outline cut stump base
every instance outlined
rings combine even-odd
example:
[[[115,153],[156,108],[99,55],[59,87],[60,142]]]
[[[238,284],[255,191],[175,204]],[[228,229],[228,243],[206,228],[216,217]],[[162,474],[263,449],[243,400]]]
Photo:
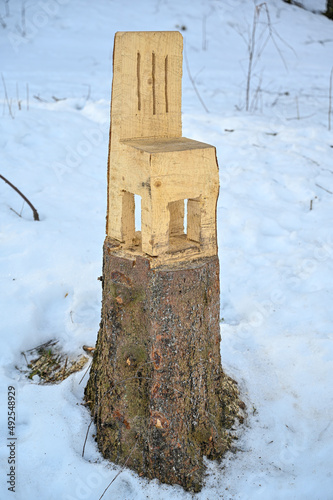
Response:
[[[151,258],[139,256],[128,258],[118,256],[111,239],[107,237],[104,246],[102,319],[85,397],[96,423],[98,446],[104,457],[117,464],[124,465],[149,478],[158,478],[161,482],[180,485],[191,492],[201,491],[205,469],[202,456],[218,460],[231,445],[232,438],[228,432],[238,414],[241,405],[236,384],[222,372],[220,354],[219,293],[219,262],[217,256],[152,269],[150,265]]]

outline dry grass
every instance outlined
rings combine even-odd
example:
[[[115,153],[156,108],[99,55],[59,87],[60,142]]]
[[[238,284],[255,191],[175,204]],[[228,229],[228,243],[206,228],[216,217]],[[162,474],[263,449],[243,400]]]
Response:
[[[57,340],[50,340],[50,341],[22,353],[26,362],[26,366],[18,369],[25,374],[31,381],[35,376],[39,376],[38,383],[41,384],[52,384],[59,383],[75,372],[81,371],[88,361],[88,357],[81,355],[73,359],[60,350]]]

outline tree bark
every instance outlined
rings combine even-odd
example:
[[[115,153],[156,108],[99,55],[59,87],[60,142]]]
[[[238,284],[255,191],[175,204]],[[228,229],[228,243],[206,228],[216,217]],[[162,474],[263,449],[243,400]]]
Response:
[[[149,257],[118,257],[110,238],[106,238],[104,246],[102,318],[89,380],[84,394],[97,426],[97,443],[103,455],[119,465],[127,462],[128,467],[149,478],[157,478],[162,482],[181,485],[187,490],[195,492],[201,489],[205,470],[203,456],[213,459],[220,459],[233,441],[227,429],[232,426],[243,404],[239,399],[237,385],[222,372],[220,355],[219,294],[219,264],[217,256],[151,269]]]
[[[326,7],[326,12],[325,14],[328,18],[333,20],[333,0],[327,0]]]

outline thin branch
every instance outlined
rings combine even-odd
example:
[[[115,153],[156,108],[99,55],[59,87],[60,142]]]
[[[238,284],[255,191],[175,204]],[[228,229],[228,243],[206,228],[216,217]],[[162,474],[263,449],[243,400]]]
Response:
[[[92,418],[88,426],[84,442],[82,453],[82,457],[84,457],[85,448],[89,433],[90,428],[94,421],[94,418]]]
[[[283,43],[291,50],[293,51],[296,56],[296,53],[292,46],[285,41],[279,34],[276,30],[273,30],[269,12],[266,2],[265,5],[265,11],[267,16],[269,32],[276,49],[284,65],[286,70],[288,70],[288,68],[285,60],[274,38],[273,34],[277,36],[280,40]]]
[[[207,113],[209,113],[209,111],[201,97],[199,92],[195,84],[195,82],[191,74],[190,70],[187,56],[186,45],[184,45],[184,52],[186,65],[189,77],[193,87],[199,100]]]
[[[10,210],[14,212],[15,214],[21,218],[22,218],[22,215],[15,210],[11,207],[10,206]]]
[[[91,91],[91,86],[89,84],[85,84],[85,86],[88,86],[88,91],[86,97],[85,96],[86,101],[88,101],[90,97]]]
[[[316,112],[309,115],[303,116],[298,116],[294,117],[286,118],[287,121],[297,120],[306,119],[310,118],[316,115]]]
[[[259,98],[261,97],[262,90],[261,85],[262,81],[262,77],[260,77],[258,83],[257,87],[254,93],[251,104],[251,111],[256,111],[254,110],[258,109]]]
[[[48,101],[42,98],[38,95],[34,95],[33,97],[40,102],[45,102],[45,103]]]
[[[99,498],[99,500],[101,500],[108,489],[111,485],[121,473],[122,473],[126,466],[129,460],[137,445],[138,440],[136,440],[135,444],[132,448],[130,452],[120,470],[112,480],[106,488],[102,494]]]
[[[89,363],[89,364],[82,377],[80,381],[79,382],[79,386],[88,372],[90,368],[92,363]]]
[[[253,68],[254,69],[258,61],[259,61],[262,54],[271,37],[268,33],[264,41],[261,41],[261,44],[258,50],[256,57],[256,61],[254,61]]]
[[[251,81],[252,75],[252,71],[253,59],[255,51],[256,33],[257,21],[260,14],[260,5],[255,7],[252,28],[252,32],[250,40],[248,42],[249,59],[248,62],[247,81],[246,90],[246,111],[250,110],[249,109],[249,101]]]
[[[272,24],[268,7],[265,1],[261,3],[255,6],[253,16],[252,26],[247,35],[247,39],[241,32],[237,31],[243,39],[247,45],[248,57],[247,82],[246,85],[246,110],[250,110],[250,100],[252,79],[254,70],[262,55],[270,39],[273,43],[287,71],[287,64],[277,43],[275,37],[276,37],[291,49],[295,53],[294,49],[282,39],[282,37],[274,29]],[[263,28],[258,32],[258,27],[262,11],[264,11],[266,17],[266,21]]]
[[[316,183],[315,185],[328,193],[332,195],[333,195],[333,192],[332,192],[329,190]]]
[[[24,194],[15,186],[2,175],[0,173],[0,178],[3,180],[19,194],[30,207],[33,213],[33,216],[35,221],[40,221],[38,213],[36,209]]]
[[[16,81],[16,90],[17,102],[19,110],[21,110],[21,101],[19,97],[19,93],[18,84]]]
[[[14,118],[14,117],[12,113],[11,106],[11,105],[8,98],[7,90],[4,78],[2,72],[1,75],[2,79],[5,95],[5,99],[7,103],[10,115],[12,118],[13,120]]]

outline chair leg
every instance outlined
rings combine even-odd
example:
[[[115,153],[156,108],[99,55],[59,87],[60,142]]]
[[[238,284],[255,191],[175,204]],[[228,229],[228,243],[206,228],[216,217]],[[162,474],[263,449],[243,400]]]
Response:
[[[151,198],[143,196],[141,205],[142,213],[142,226],[141,230],[142,234],[142,251],[147,254],[153,256],[157,256],[168,251],[169,245],[169,211],[167,205],[159,205],[152,207]]]
[[[135,236],[135,213],[134,194],[126,191],[111,192],[109,203],[110,204],[109,209],[110,216],[108,219],[107,235],[127,245],[131,245]]]

